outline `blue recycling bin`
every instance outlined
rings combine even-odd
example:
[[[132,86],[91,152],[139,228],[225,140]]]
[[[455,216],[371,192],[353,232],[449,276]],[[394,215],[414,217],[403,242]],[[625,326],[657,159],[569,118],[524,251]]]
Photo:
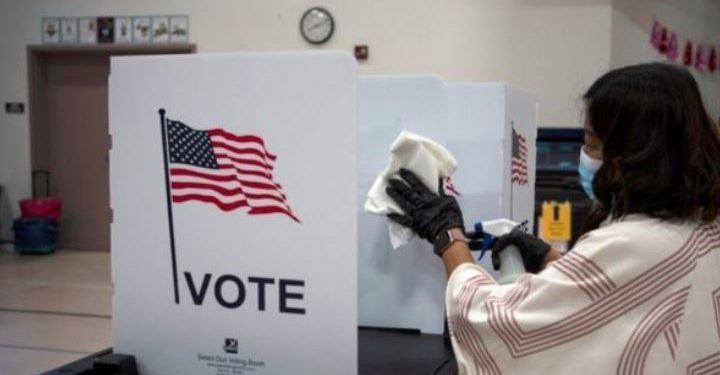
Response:
[[[44,219],[30,218],[19,218],[14,220],[13,224],[13,228],[15,236],[15,251],[21,254],[48,254],[54,252],[57,246],[58,231],[57,230],[57,221]]]

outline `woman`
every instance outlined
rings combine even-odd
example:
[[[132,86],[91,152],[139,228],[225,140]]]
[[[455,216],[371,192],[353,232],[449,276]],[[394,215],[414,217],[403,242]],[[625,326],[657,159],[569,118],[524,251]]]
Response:
[[[446,311],[460,374],[701,374],[720,373],[720,229],[716,220],[720,206],[720,145],[716,128],[704,108],[696,82],[685,69],[667,64],[645,64],[616,69],[599,78],[586,93],[585,143],[581,157],[580,174],[596,205],[586,224],[586,232],[565,257],[537,238],[517,231],[499,239],[492,250],[495,257],[509,242],[519,247],[528,273],[512,284],[500,286],[473,259],[465,241],[460,210],[452,197],[431,194],[409,171],[401,171],[401,179],[393,180],[387,191],[403,209],[406,215],[390,217],[433,242],[445,265],[449,277],[446,294]]]

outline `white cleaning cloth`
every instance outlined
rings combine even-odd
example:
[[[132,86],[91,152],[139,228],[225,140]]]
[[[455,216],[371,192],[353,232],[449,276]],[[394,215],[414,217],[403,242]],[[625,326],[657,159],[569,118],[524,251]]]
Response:
[[[390,150],[391,156],[387,167],[377,178],[368,193],[364,208],[368,212],[381,215],[386,215],[390,213],[404,213],[401,209],[385,191],[388,184],[388,180],[397,174],[400,168],[410,169],[428,188],[437,193],[439,180],[449,178],[458,166],[455,159],[443,146],[432,140],[414,133],[403,130],[393,143]],[[391,220],[389,226],[389,233],[392,246],[396,249],[409,241],[415,235],[411,230]]]

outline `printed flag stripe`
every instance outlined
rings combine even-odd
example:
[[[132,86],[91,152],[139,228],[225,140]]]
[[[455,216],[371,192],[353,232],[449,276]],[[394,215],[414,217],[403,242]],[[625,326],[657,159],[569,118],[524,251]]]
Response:
[[[449,191],[458,196],[461,196],[460,192],[453,186],[455,185],[449,185],[445,188]]]
[[[253,175],[243,175],[237,171],[237,169],[231,166],[225,166],[219,165],[218,169],[207,169],[182,166],[182,168],[172,168],[177,171],[182,170],[182,173],[196,177],[212,179],[215,177],[239,182],[244,185],[247,184],[253,185],[253,187],[275,190],[279,190],[281,186],[270,179]],[[232,179],[228,178],[229,175]]]
[[[457,196],[461,196],[461,195],[460,191],[456,188],[451,178],[452,177],[447,177],[444,181],[444,189],[456,195]]]
[[[190,188],[195,189],[205,189],[212,190],[226,196],[232,196],[242,194],[249,199],[268,199],[275,200],[281,203],[285,203],[285,199],[279,197],[271,194],[259,194],[247,193],[240,187],[229,189],[218,185],[193,182],[172,182],[170,186],[174,189],[186,189]]]
[[[526,141],[525,137],[516,131],[514,127],[512,128],[511,163],[511,183],[516,183],[520,185],[528,185],[527,149]]]
[[[212,137],[216,136],[220,136],[232,141],[240,143],[253,143],[258,144],[261,148],[265,156],[274,161],[277,157],[269,152],[267,150],[263,139],[257,136],[251,135],[247,135],[239,136],[228,132],[222,129],[217,128],[208,130],[209,135]]]
[[[241,207],[248,207],[248,203],[247,200],[242,200],[229,203],[223,202],[217,198],[212,196],[195,194],[191,194],[187,195],[173,195],[172,201],[176,203],[182,203],[190,201],[199,201],[207,203],[211,203],[219,208],[224,211],[231,211]]]
[[[171,176],[187,176],[198,177],[213,181],[222,182],[236,181],[235,176],[229,175],[217,175],[206,173],[199,172],[187,169],[177,168],[171,168]]]
[[[216,197],[210,195],[194,194],[190,194],[186,195],[173,195],[172,201],[176,203],[183,203],[191,201],[197,201],[214,204],[217,207],[223,211],[232,211],[239,208],[246,207],[250,207],[249,214],[251,215],[272,214],[276,213],[286,215],[297,222],[301,221],[289,210],[276,206],[263,206],[255,207],[249,206],[248,200],[244,200],[229,202],[224,202]]]
[[[247,152],[238,152],[239,150],[223,144],[219,142],[211,142],[211,145],[216,149],[215,154],[217,158],[223,156],[229,158],[235,158],[239,163],[257,166],[269,170],[273,170],[274,166],[269,164],[265,159],[259,158],[258,159],[248,158],[246,157],[251,157],[254,155]]]
[[[252,214],[268,214],[279,213],[287,215],[295,221],[299,223],[300,221],[290,210],[277,206],[260,206],[256,207],[251,207],[249,213]]]
[[[218,164],[218,170],[214,171],[209,171],[213,174],[226,174],[231,173],[229,174],[237,175],[240,180],[240,176],[243,179],[270,184],[277,187],[277,188],[281,188],[280,184],[276,183],[272,178],[272,176],[268,177],[262,172],[240,168],[236,165],[232,164]]]
[[[194,182],[172,182],[170,186],[174,189],[187,189],[191,188],[196,189],[205,189],[212,190],[221,194],[225,196],[232,196],[244,193],[243,192],[242,188],[239,187],[230,189],[217,185]]]
[[[218,153],[214,154],[218,160],[226,159],[240,166],[259,167],[261,172],[265,172],[270,177],[270,172],[274,168],[267,165],[267,164],[259,160],[242,158],[234,157],[228,154],[224,153]]]
[[[281,188],[280,184],[275,184],[275,185],[264,183],[245,180],[241,179],[237,179],[237,181],[241,183],[240,184],[244,186],[253,188],[262,189],[272,190]]]
[[[250,154],[268,162],[270,164],[274,164],[277,158],[276,156],[268,152],[263,146],[253,142],[239,142],[221,135],[209,135],[210,142],[218,142],[232,149],[242,150],[242,153]]]
[[[174,195],[179,194],[191,194],[212,195],[223,201],[229,201],[241,199],[248,199],[250,206],[263,205],[281,205],[285,208],[289,208],[285,199],[277,194],[271,193],[266,193],[262,191],[247,191],[247,189],[243,189],[243,191],[240,195],[230,196],[224,195],[218,191],[207,188],[184,187],[186,188],[176,189]],[[233,189],[238,186],[234,186]]]
[[[171,176],[190,176],[202,178],[213,181],[224,182],[236,181],[243,186],[259,189],[274,190],[282,188],[279,184],[272,184],[241,179],[234,175],[220,174],[215,174],[200,172],[194,170],[182,168],[171,168]]]
[[[242,199],[246,197],[253,203],[257,200],[268,199],[272,199],[274,202],[281,203],[285,206],[288,199],[276,191],[254,189],[240,186],[236,183],[223,183],[221,184],[210,181],[203,181],[199,179],[193,179],[191,180],[176,180],[171,182],[171,186],[174,183],[196,183],[212,185],[223,190],[230,190],[238,188],[242,189],[242,192],[235,196],[231,196],[223,195],[220,191],[211,189],[207,187],[203,188],[189,187],[185,187],[177,189],[177,193],[181,193],[185,194],[192,191],[194,193],[201,194],[205,193],[216,196],[222,200],[237,199]]]
[[[240,174],[261,177],[263,177],[270,180],[272,176],[269,173],[261,171],[241,168],[238,167],[237,164],[219,164],[219,169],[233,169]],[[222,158],[217,158],[220,159]]]
[[[270,166],[274,165],[273,160],[269,158],[266,154],[259,150],[253,147],[248,147],[245,145],[237,145],[230,143],[223,139],[217,139],[213,137],[211,139],[211,145],[216,149],[223,149],[236,155],[243,156],[251,157],[266,163],[269,167]]]
[[[287,198],[279,189],[269,184],[263,183],[256,183],[239,178],[231,171],[226,170],[220,173],[208,173],[186,168],[171,168],[172,182],[195,182],[212,183],[224,188],[230,188],[229,184],[233,187],[242,187],[244,192],[248,192],[252,190],[259,194],[263,193],[276,195],[284,200]]]
[[[191,188],[187,188],[185,189],[179,189],[173,194],[176,196],[199,195],[207,196],[223,203],[230,204],[240,200],[247,200],[248,208],[264,206],[280,206],[287,209],[287,204],[278,201],[277,199],[257,198],[247,198],[243,195],[233,196],[229,196],[223,195],[212,190]]]
[[[232,165],[237,168],[249,170],[262,173],[271,179],[274,167],[274,166],[267,164],[265,160],[246,155],[238,155],[229,153],[225,150],[215,149],[215,156],[218,164],[228,165]]]
[[[252,148],[241,148],[235,147],[225,142],[212,140],[211,144],[216,150],[221,149],[227,152],[240,156],[257,156],[261,159],[257,160],[265,167],[269,169],[274,167],[268,162],[269,160],[263,153],[256,149]]]

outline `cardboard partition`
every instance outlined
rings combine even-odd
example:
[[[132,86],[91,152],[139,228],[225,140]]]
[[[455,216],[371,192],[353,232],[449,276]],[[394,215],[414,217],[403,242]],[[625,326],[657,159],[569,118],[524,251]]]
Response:
[[[113,345],[115,352],[136,355],[141,374],[163,375],[242,374],[348,374],[357,373],[357,327],[356,100],[356,63],[350,55],[342,53],[262,53],[252,54],[134,57],[113,57],[111,65],[110,90],[111,172],[113,308]]]
[[[358,95],[358,193],[359,257],[358,261],[359,283],[359,321],[361,325],[381,327],[418,329],[426,333],[443,333],[444,297],[446,277],[442,262],[433,254],[430,244],[418,238],[397,250],[392,250],[388,237],[387,218],[365,213],[362,209],[366,194],[376,176],[387,164],[390,144],[402,130],[409,130],[433,139],[446,147],[458,160],[458,169],[452,179],[460,195],[456,197],[463,211],[466,228],[471,231],[475,222],[500,218],[507,218],[532,228],[534,209],[536,102],[532,96],[501,83],[446,83],[436,76],[360,76]],[[479,263],[494,275],[488,253]]]
[[[442,143],[445,139],[447,119],[447,93],[444,81],[438,76],[360,76],[358,83],[358,170],[357,209],[358,221],[359,323],[363,326],[418,329],[426,333],[443,333],[444,316],[442,298],[444,292],[445,278],[443,266],[426,241],[416,238],[398,250],[392,250],[388,234],[388,218],[366,213],[363,208],[367,193],[376,177],[387,166],[390,146],[402,130],[412,131]]]

